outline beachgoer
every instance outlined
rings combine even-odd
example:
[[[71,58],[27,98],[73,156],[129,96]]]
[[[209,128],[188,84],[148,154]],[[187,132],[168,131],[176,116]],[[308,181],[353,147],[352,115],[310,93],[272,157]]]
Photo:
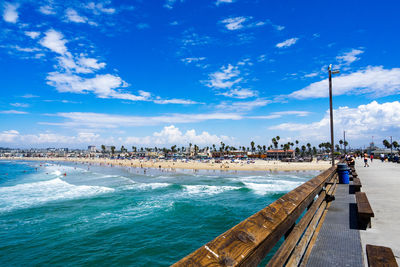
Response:
[[[364,155],[364,167],[369,167],[368,160],[368,155],[366,152]]]
[[[352,155],[349,159],[348,164],[350,166],[354,166],[355,164],[355,159]]]
[[[374,155],[372,153],[370,156],[371,164],[373,161]]]

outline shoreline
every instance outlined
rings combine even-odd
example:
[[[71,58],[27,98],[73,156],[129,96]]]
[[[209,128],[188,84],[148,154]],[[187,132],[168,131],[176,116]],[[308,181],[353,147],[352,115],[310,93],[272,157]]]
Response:
[[[186,162],[179,160],[175,161],[169,160],[160,160],[156,159],[152,160],[142,160],[136,159],[128,160],[100,158],[64,158],[48,157],[44,158],[40,157],[34,157],[30,158],[26,157],[0,157],[0,160],[16,160],[39,161],[50,161],[69,162],[87,164],[96,164],[102,166],[113,166],[130,167],[143,168],[166,169],[204,170],[222,170],[245,171],[268,171],[272,172],[281,171],[323,171],[329,168],[331,165],[329,161],[297,162],[287,162],[273,161],[257,160],[253,163],[247,163],[246,161],[242,161],[233,163],[228,160],[224,160],[220,163],[208,162],[201,162],[193,160]]]

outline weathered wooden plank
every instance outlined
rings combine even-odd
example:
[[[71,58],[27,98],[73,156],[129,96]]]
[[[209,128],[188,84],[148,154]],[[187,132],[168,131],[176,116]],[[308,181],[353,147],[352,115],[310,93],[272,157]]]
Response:
[[[374,213],[371,207],[365,192],[356,192],[356,198],[358,213],[361,214],[369,216],[374,217]]]
[[[355,192],[359,192],[361,187],[362,187],[361,182],[359,178],[353,178],[353,187]]]
[[[336,169],[332,166],[331,168],[296,188],[271,204],[262,210],[251,216],[184,258],[177,262],[172,266],[256,266],[296,221],[308,205],[312,202],[314,198],[322,189],[326,182],[330,180],[335,173]]]
[[[371,267],[398,267],[395,257],[392,250],[388,247],[378,246],[367,244],[366,247],[367,257],[368,261],[368,265]]]

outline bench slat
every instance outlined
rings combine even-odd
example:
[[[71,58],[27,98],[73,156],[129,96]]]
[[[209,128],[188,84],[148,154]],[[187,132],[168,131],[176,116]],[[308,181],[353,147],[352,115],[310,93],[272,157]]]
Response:
[[[368,244],[366,246],[367,257],[368,261],[368,265],[371,267],[385,266],[386,267],[398,267],[396,260],[392,251],[391,248],[380,246],[376,246]]]
[[[370,205],[366,195],[365,192],[356,192],[357,211],[358,215],[358,222],[360,229],[364,229],[372,227],[371,226],[371,217],[374,217],[374,213]]]
[[[373,216],[374,218],[374,213],[372,209],[365,193],[366,192],[356,192],[356,199],[358,211],[358,213],[366,214],[370,214],[372,218]]]

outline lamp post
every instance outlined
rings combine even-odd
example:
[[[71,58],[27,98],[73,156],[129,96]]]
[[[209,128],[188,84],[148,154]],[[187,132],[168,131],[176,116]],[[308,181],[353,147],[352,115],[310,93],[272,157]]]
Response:
[[[330,109],[330,123],[331,141],[331,152],[332,166],[336,165],[335,164],[334,157],[334,136],[333,121],[333,117],[332,98],[332,74],[338,74],[339,72],[339,70],[332,70],[332,64],[330,64],[328,68],[329,78],[329,91]]]

